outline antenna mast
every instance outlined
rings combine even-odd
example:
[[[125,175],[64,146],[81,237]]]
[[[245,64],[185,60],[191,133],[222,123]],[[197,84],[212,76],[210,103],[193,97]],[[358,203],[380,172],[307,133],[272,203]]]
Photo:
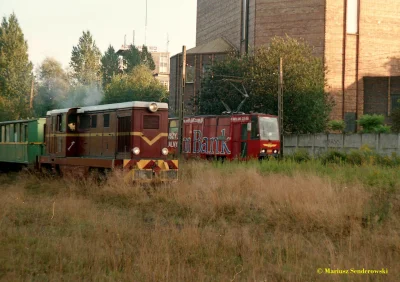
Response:
[[[167,46],[166,51],[168,54],[169,50],[169,35],[167,32],[167,41],[166,48]]]
[[[146,8],[145,23],[145,44],[143,45],[147,46],[147,0],[146,1]]]

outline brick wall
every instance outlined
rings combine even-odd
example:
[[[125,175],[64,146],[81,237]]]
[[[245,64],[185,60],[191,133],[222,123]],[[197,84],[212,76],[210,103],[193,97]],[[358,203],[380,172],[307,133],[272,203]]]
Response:
[[[208,66],[212,66],[216,62],[222,60],[226,57],[226,53],[219,53],[215,54],[187,54],[186,59],[187,66],[192,66],[194,69],[194,77],[193,82],[185,84],[184,100],[185,102],[184,107],[184,111],[186,115],[194,114],[197,109],[195,103],[201,93],[201,82],[205,74],[205,71]],[[182,58],[180,53],[170,58],[170,87],[169,106],[170,116],[178,115],[180,90],[181,84],[181,62]]]
[[[220,37],[224,38],[239,50],[240,49],[241,13],[241,0],[197,0],[197,17],[196,40],[196,45],[198,46],[209,42]]]
[[[395,0],[383,3],[372,0],[361,0],[360,12],[359,35],[344,33],[344,1],[326,0],[326,25],[325,48],[325,62],[328,72],[326,76],[328,84],[327,89],[335,99],[336,105],[331,118],[343,118],[343,113],[355,112],[359,116],[364,113],[364,77],[395,76],[400,75],[399,64],[400,52],[396,46],[400,46],[400,37],[393,36],[400,33],[400,0]],[[382,110],[380,105],[368,105],[368,112],[375,108]],[[358,66],[357,65],[357,35],[359,37]],[[368,95],[373,95],[375,89],[365,89]],[[372,103],[377,99],[368,99],[368,103]],[[367,87],[373,87],[373,83],[369,83]],[[344,85],[344,97],[343,97],[343,83]]]
[[[291,37],[304,39],[315,47],[315,54],[322,57],[324,48],[324,18],[325,0],[256,0],[255,29],[255,46],[267,45],[274,36],[283,36],[287,35]]]
[[[336,105],[330,117],[341,120],[347,114],[356,113],[358,117],[364,113],[364,77],[377,77],[400,76],[400,0],[377,1],[373,0],[362,0],[360,8],[359,34],[348,34],[344,28],[345,24],[345,0],[249,0],[250,6],[249,29],[249,47],[268,45],[272,37],[288,35],[295,38],[303,38],[315,47],[315,54],[323,57],[327,71],[326,75],[327,83],[326,89],[332,96]],[[219,37],[224,37],[240,51],[241,19],[241,0],[198,0],[197,13],[197,46],[206,43]],[[373,89],[367,89],[367,93],[373,93]],[[388,90],[388,99],[390,102],[390,95]],[[367,108],[374,109],[373,105]]]

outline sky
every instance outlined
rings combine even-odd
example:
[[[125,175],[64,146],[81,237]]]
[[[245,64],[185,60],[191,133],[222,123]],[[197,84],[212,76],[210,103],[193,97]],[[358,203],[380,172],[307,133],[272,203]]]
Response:
[[[83,31],[89,30],[102,54],[111,44],[117,51],[124,43],[125,34],[127,44],[132,44],[135,30],[135,45],[155,46],[161,51],[169,51],[171,56],[181,52],[183,44],[189,49],[195,46],[196,24],[196,0],[147,0],[147,31],[146,33],[146,0],[116,0],[112,1],[96,0],[0,0],[0,17],[8,17],[13,11],[16,15],[28,45],[29,51],[29,57],[36,68],[46,57],[51,57],[62,63],[63,67],[68,67],[73,46],[76,46]]]

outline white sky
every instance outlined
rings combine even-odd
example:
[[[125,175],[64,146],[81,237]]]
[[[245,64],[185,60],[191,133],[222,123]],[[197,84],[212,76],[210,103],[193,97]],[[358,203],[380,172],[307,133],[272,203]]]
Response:
[[[84,30],[90,30],[97,45],[103,54],[110,44],[117,50],[123,45],[125,34],[127,44],[131,44],[133,40],[133,30],[135,30],[135,45],[141,45],[145,43],[145,32],[146,0],[116,0],[112,1],[98,0],[0,0],[0,14],[1,18],[15,12],[29,47],[29,57],[35,66],[41,63],[45,57],[52,57],[61,62],[65,68],[69,65],[72,47],[77,45],[79,38]],[[163,51],[167,49],[167,33],[169,37],[169,51],[172,56],[181,51],[184,44],[189,49],[195,46],[196,22],[196,0],[147,0],[147,46],[156,46]]]

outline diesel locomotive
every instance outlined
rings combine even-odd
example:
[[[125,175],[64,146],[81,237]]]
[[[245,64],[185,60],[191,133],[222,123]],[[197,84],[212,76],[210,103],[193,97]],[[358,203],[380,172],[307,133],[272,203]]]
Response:
[[[30,120],[0,122],[0,166],[26,166],[38,169],[49,169],[64,174],[79,172],[86,174],[92,170],[104,171],[121,168],[125,171],[125,179],[131,181],[149,181],[158,180],[165,181],[176,180],[178,176],[178,160],[167,159],[168,151],[167,145],[168,131],[168,105],[164,103],[135,101],[122,103],[74,108],[58,109],[47,112],[46,118]]]

